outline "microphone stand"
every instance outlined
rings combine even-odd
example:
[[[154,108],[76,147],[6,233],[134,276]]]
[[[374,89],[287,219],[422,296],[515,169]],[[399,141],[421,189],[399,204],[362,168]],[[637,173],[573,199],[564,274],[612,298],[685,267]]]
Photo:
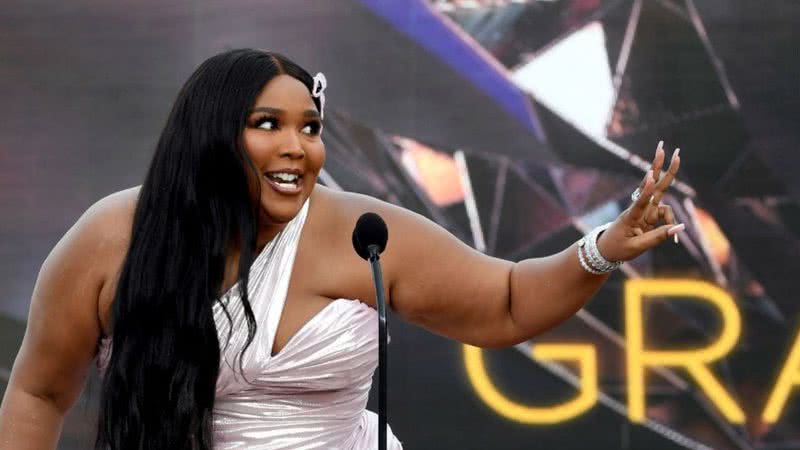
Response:
[[[386,310],[381,268],[379,261],[379,256],[380,248],[374,244],[368,246],[369,256],[369,260],[372,271],[376,292],[376,300],[379,317],[379,357],[378,380],[379,440],[379,450],[386,450],[387,442],[387,393],[386,389],[387,383],[387,325]]]

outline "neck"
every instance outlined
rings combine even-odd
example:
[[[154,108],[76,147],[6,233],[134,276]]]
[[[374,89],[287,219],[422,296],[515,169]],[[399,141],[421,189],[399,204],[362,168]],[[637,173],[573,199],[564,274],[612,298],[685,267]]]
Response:
[[[260,253],[269,242],[271,241],[285,228],[287,224],[270,224],[261,227],[258,233],[257,240],[256,253]]]

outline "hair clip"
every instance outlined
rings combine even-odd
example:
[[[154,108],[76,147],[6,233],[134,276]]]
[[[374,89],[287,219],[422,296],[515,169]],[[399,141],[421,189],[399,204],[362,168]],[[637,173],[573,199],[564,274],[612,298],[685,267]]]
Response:
[[[324,92],[327,86],[327,81],[325,75],[321,72],[319,72],[314,76],[313,81],[312,96],[320,99],[320,118],[324,118],[325,95]]]

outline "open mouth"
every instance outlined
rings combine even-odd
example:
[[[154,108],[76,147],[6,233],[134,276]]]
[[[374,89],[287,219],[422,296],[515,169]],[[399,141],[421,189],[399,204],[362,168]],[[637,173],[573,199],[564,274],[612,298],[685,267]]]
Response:
[[[272,188],[281,193],[290,194],[294,194],[299,193],[302,189],[303,178],[301,174],[297,173],[282,171],[275,172],[269,172],[264,174],[264,178]]]

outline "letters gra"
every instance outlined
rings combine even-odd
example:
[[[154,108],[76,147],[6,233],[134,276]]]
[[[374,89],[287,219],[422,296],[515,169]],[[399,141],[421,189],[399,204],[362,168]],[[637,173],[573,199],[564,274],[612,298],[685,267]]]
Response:
[[[741,329],[741,317],[732,297],[718,286],[699,280],[652,279],[634,279],[626,281],[624,302],[625,310],[626,372],[627,376],[627,411],[629,419],[634,422],[645,421],[645,402],[646,398],[645,369],[656,367],[667,367],[685,370],[691,379],[703,392],[728,421],[739,424],[745,422],[745,413],[711,370],[710,365],[729,353],[737,343]],[[470,382],[481,399],[497,413],[511,420],[531,424],[552,424],[573,418],[585,412],[596,403],[598,395],[597,359],[595,349],[591,344],[547,344],[533,344],[532,357],[543,362],[566,361],[578,364],[578,376],[571,382],[579,388],[577,394],[567,401],[556,405],[534,406],[519,403],[509,398],[496,388],[483,362],[482,349],[464,345],[464,362]],[[680,350],[664,350],[644,348],[643,304],[655,296],[662,298],[676,297],[693,299],[711,304],[721,316],[721,334],[705,347]],[[773,423],[778,421],[795,387],[800,385],[800,333],[795,339],[762,412],[762,420]]]

